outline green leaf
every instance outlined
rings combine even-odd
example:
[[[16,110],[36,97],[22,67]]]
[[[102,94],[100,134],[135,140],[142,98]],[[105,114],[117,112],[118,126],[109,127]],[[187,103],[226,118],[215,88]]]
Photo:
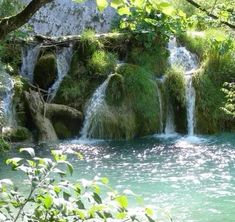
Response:
[[[164,7],[163,9],[162,7],[162,12],[166,15],[170,16],[173,15],[174,11],[175,11],[173,7]]]
[[[44,205],[46,209],[52,208],[51,207],[53,203],[53,198],[48,194],[47,193],[44,197]]]
[[[126,196],[122,195],[118,197],[117,196],[116,200],[122,209],[123,208],[127,208],[128,206],[128,200]]]
[[[23,152],[27,152],[31,157],[35,157],[35,152],[33,148],[22,148],[18,151]]]
[[[13,182],[9,179],[2,179],[1,181],[0,179],[0,184],[5,184],[11,186],[13,186]]]
[[[101,182],[106,185],[107,184],[109,183],[109,179],[105,177],[103,177],[102,179],[101,177]]]
[[[130,11],[129,7],[122,7],[117,10],[118,14],[122,16],[123,15],[130,15],[131,14]]]
[[[127,214],[126,212],[118,212],[115,216],[116,219],[122,220],[126,218]]]
[[[97,6],[100,12],[101,11],[102,12],[108,5],[108,4],[107,0],[96,0],[97,4]]]
[[[93,193],[93,199],[97,202],[95,203],[102,204],[102,200],[100,196],[96,193]]]
[[[115,8],[116,9],[123,4],[123,1],[121,0],[112,0],[111,3],[111,7]]]
[[[154,213],[152,209],[150,208],[146,208],[145,211],[146,215],[149,215],[147,216],[152,217]]]
[[[16,158],[18,157],[15,158],[7,159],[6,162],[7,165],[11,165],[10,164],[14,167],[15,167],[19,166],[19,162],[23,159],[21,158]]]

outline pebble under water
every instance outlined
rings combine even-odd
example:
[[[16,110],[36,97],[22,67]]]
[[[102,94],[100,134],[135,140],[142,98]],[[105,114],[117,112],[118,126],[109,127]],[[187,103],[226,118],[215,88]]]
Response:
[[[75,167],[72,180],[84,178],[87,179],[93,179],[96,175],[108,177],[112,186],[120,191],[127,189],[139,194],[143,197],[145,204],[154,206],[160,212],[165,212],[171,216],[174,222],[235,222],[235,134],[223,134],[223,135],[204,137],[183,137],[177,136],[173,138],[168,138],[164,136],[158,135],[147,138],[129,141],[83,141],[79,140],[67,141],[54,145],[61,149],[73,148],[83,153],[84,157],[83,162],[72,157],[71,161]],[[3,166],[3,159],[6,157],[0,156],[0,179],[10,177],[16,182],[22,179],[20,175]],[[40,149],[37,154],[41,156],[48,156],[50,152]],[[133,200],[130,204],[133,208],[137,206]],[[170,221],[166,217],[166,221]]]

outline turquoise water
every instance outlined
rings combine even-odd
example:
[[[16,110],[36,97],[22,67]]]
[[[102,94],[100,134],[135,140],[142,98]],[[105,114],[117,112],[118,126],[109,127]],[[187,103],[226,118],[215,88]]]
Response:
[[[224,134],[219,136],[197,138],[193,137],[189,138],[183,137],[167,138],[159,136],[155,136],[138,140],[113,142],[111,141],[81,141],[77,140],[64,142],[53,146],[62,149],[72,148],[81,151],[84,156],[84,160],[71,159],[74,166],[75,170],[72,180],[79,178],[93,179],[96,175],[108,177],[112,186],[119,190],[129,189],[143,197],[145,204],[154,206],[157,210],[167,212],[171,215],[173,221],[180,222],[235,222],[235,134]],[[1,163],[0,174],[0,178],[14,178],[15,181],[20,181],[21,175],[10,171]],[[38,155],[47,156],[49,152],[48,150],[37,149]],[[132,207],[136,206],[135,202],[131,202]],[[6,157],[1,157],[2,160]]]

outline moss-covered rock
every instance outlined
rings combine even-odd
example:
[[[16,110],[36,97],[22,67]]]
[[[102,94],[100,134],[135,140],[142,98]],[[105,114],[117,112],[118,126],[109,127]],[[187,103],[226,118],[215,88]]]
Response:
[[[166,45],[155,45],[150,49],[151,48],[139,47],[135,47],[131,49],[128,55],[127,61],[130,63],[138,65],[152,73],[156,76],[160,77],[164,74],[168,66],[168,58],[169,54],[165,46]]]
[[[57,135],[59,139],[63,139],[70,138],[72,137],[72,133],[71,131],[63,122],[59,121],[57,122],[53,125],[55,129]]]
[[[125,98],[124,80],[124,79],[122,75],[118,74],[114,74],[109,77],[109,81],[107,86],[105,94],[106,94],[106,98],[105,98],[108,105],[112,105],[116,106],[121,105]]]
[[[23,127],[18,127],[14,128],[10,128],[6,130],[3,133],[4,138],[6,138],[13,142],[19,142],[23,141],[30,140],[32,139],[32,135],[27,128]]]
[[[135,114],[131,108],[124,105],[119,107],[115,107],[106,105],[102,107],[102,110],[100,110],[94,114],[90,127],[88,136],[91,138],[104,139],[117,139],[115,140],[124,139],[131,139],[135,137],[136,135],[136,118]]]
[[[106,52],[102,50],[98,50],[93,53],[88,63],[88,66],[91,71],[92,72],[98,75],[106,76],[112,72],[113,72],[117,64],[117,59],[115,55],[109,52]]]
[[[136,118],[136,125],[137,127],[136,136],[143,136],[147,135],[152,134],[160,130],[160,116],[159,103],[156,83],[153,78],[153,75],[140,67],[136,65],[126,64],[119,67],[117,73],[122,75],[124,79],[124,83],[126,95],[127,103],[131,104],[131,106],[135,114]]]
[[[173,67],[172,69],[168,69],[165,76],[165,89],[167,96],[167,101],[169,101],[172,105],[173,110],[175,118],[175,123],[176,131],[180,133],[186,133],[187,125],[186,101],[185,94],[185,86],[184,71],[180,69]]]
[[[41,88],[47,90],[54,82],[57,76],[57,71],[56,58],[54,54],[52,53],[46,53],[40,57],[36,64],[34,72],[34,84],[36,84]]]

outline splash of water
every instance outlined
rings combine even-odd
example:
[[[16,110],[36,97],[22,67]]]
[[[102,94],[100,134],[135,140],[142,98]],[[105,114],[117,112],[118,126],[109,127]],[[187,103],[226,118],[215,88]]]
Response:
[[[105,99],[105,95],[106,89],[108,85],[109,78],[107,78],[95,91],[90,100],[85,114],[85,119],[83,127],[81,131],[81,139],[84,140],[85,140],[91,137],[93,130],[92,126],[94,121],[97,119],[96,114],[107,107],[107,105]]]
[[[69,46],[71,47],[65,48],[65,47],[60,50],[58,48],[57,53],[57,64],[58,76],[56,80],[52,86],[50,87],[48,91],[50,95],[48,99],[50,103],[53,99],[54,99],[61,83],[66,75],[68,74],[72,57],[73,51],[73,46]]]
[[[1,67],[2,65],[1,63],[0,65],[0,119],[1,123],[0,123],[3,128],[2,127],[2,131],[7,128],[11,128],[15,126],[16,126],[13,103],[14,89],[14,83],[10,75]]]
[[[160,131],[162,134],[163,130],[163,108],[162,95],[161,91],[158,86],[158,84],[156,84],[157,88],[156,86],[157,90],[159,103],[159,112],[160,126]]]
[[[171,66],[179,66],[183,68],[185,72],[185,76],[186,88],[185,93],[186,97],[187,113],[187,121],[188,135],[193,137],[194,133],[195,121],[195,101],[196,95],[195,90],[192,83],[192,77],[198,66],[198,63],[196,55],[195,55],[190,52],[184,47],[178,46],[176,41],[176,37],[169,40],[168,48],[170,52],[170,57],[169,59]]]
[[[33,81],[34,74],[34,70],[40,51],[40,49],[41,45],[39,44],[35,45],[27,45],[22,48],[22,61],[21,74],[24,78],[28,79],[32,84]]]

